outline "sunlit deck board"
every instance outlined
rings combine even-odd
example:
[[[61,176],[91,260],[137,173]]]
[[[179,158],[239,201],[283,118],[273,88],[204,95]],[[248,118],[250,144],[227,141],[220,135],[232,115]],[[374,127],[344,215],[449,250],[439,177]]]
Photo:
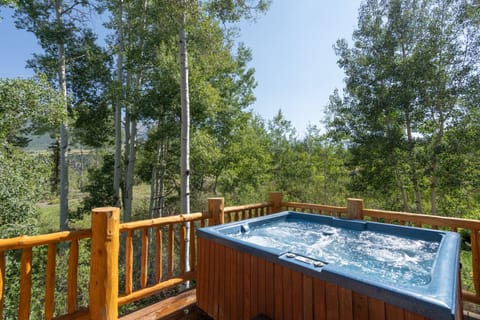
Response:
[[[197,301],[196,296],[196,289],[192,289],[170,298],[164,300],[119,318],[119,320],[146,320],[169,319],[181,319],[182,316],[185,316],[184,310],[195,306]]]

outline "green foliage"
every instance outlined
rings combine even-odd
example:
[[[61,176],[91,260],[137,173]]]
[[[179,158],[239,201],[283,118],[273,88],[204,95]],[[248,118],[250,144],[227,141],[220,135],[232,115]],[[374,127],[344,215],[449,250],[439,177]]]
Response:
[[[36,203],[50,191],[44,187],[48,184],[48,178],[52,165],[48,158],[41,154],[35,155],[27,155],[17,147],[24,138],[23,134],[42,123],[58,124],[64,117],[59,97],[43,78],[27,80],[19,79],[8,80],[0,80],[0,201],[0,237],[6,237],[35,232],[35,221],[37,217]]]
[[[230,0],[212,0],[206,2],[205,5],[209,13],[219,18],[223,22],[233,22],[238,21],[243,18],[251,19],[255,19],[257,15],[264,12],[268,10],[271,0],[250,0],[246,1]]]
[[[96,43],[97,37],[91,30],[86,30],[75,39],[76,45],[69,50],[67,59],[72,62],[69,65],[67,74],[68,82],[68,87],[71,93],[71,101],[70,114],[74,120],[73,124],[75,132],[74,134],[75,140],[84,145],[94,148],[99,148],[105,145],[111,145],[113,141],[114,126],[113,125],[113,111],[110,105],[110,101],[111,77],[109,68],[111,67],[111,58],[104,48],[99,47]]]
[[[48,185],[48,173],[50,169],[48,160],[42,157],[29,156],[19,151],[14,150],[7,147],[0,147],[0,189],[0,234],[2,238],[25,234],[31,234],[35,229],[37,215],[36,202],[50,190],[45,190],[43,186]]]
[[[304,194],[300,200],[308,202],[327,203],[334,205],[344,205],[348,194],[346,188],[347,184],[352,176],[345,164],[347,160],[348,153],[342,145],[334,143],[324,135],[320,131],[317,127],[313,126],[308,128],[307,133],[303,140],[299,141],[299,149],[306,153],[308,158],[306,161],[310,162],[312,166],[312,171],[307,183],[303,182],[304,190]]]
[[[461,253],[460,258],[460,262],[462,267],[461,269],[462,283],[462,289],[468,291],[473,292],[475,291],[473,279],[472,258],[472,256],[471,251],[466,251],[462,250]]]
[[[251,194],[263,187],[268,187],[270,178],[269,165],[272,161],[267,147],[269,143],[263,123],[254,118],[246,122],[246,126],[242,126],[235,131],[236,134],[231,136],[228,144],[223,146],[221,150],[221,156],[216,166],[216,174],[215,185],[212,187],[214,192],[219,191],[223,194],[228,195],[231,201],[235,203],[240,203],[250,198]]]
[[[89,213],[93,208],[99,207],[112,206],[114,201],[113,182],[113,173],[114,159],[111,154],[107,154],[103,158],[102,166],[98,167],[93,166],[88,169],[88,182],[84,189],[88,194],[77,211],[72,217],[77,219],[81,218],[85,213]]]
[[[33,69],[36,74],[44,74],[49,81],[58,87],[59,58],[60,54],[59,49],[60,43],[65,49],[64,55],[66,66],[66,81],[70,122],[76,128],[75,139],[95,148],[110,142],[113,130],[111,126],[112,113],[108,106],[108,90],[111,80],[109,69],[111,62],[110,55],[102,48],[96,44],[97,35],[87,28],[86,13],[90,4],[86,1],[82,1],[71,3],[67,1],[52,2],[46,1],[21,1],[15,13],[17,27],[33,33],[44,51],[42,54],[34,54],[32,59],[27,62],[27,66]],[[59,126],[58,122],[54,124],[44,122],[39,130],[43,133],[50,132],[53,136]],[[57,18],[55,5],[63,12]],[[60,100],[61,105],[66,108],[64,100]],[[65,116],[63,120],[67,123]]]
[[[348,146],[350,156],[347,165],[350,171],[355,173],[349,185],[349,190],[359,196],[376,199],[379,206],[390,209],[449,215],[460,215],[474,203],[467,199],[474,197],[475,174],[470,170],[477,165],[475,158],[478,148],[470,142],[460,145],[460,137],[468,132],[472,138],[478,133],[478,128],[471,131],[462,129],[475,127],[474,116],[478,108],[471,103],[478,100],[478,66],[473,57],[478,56],[477,43],[465,35],[478,33],[478,25],[474,23],[475,19],[465,20],[463,3],[458,2],[431,0],[422,2],[406,0],[366,1],[360,7],[358,28],[353,35],[354,44],[350,48],[345,40],[338,40],[335,49],[339,59],[338,64],[346,73],[346,87],[342,98],[337,91],[332,95],[328,109],[328,128],[330,136]]]
[[[1,0],[0,2],[0,6],[12,6],[18,3],[18,0]],[[1,22],[1,17],[0,20]]]
[[[0,141],[4,143],[10,143],[17,146],[26,146],[27,140],[25,135],[33,132],[41,125],[59,125],[60,122],[65,119],[66,114],[62,108],[61,98],[43,77],[31,79],[0,79]]]
[[[282,191],[286,200],[344,205],[346,197],[364,198],[369,207],[479,218],[480,101],[478,76],[479,10],[471,5],[441,0],[413,1],[408,0],[364,1],[359,12],[359,23],[351,46],[344,40],[338,41],[335,48],[340,66],[346,73],[346,91],[333,93],[328,106],[327,135],[312,125],[302,137],[280,111],[269,121],[256,117],[248,109],[255,100],[254,91],[256,84],[253,70],[248,67],[251,51],[235,42],[228,24],[266,11],[269,1],[244,1],[214,0],[187,7],[191,113],[191,183],[192,211],[205,210],[207,196],[224,196],[228,205],[263,201],[268,191]],[[57,76],[58,42],[66,45],[70,124],[74,124],[73,140],[100,149],[113,142],[112,100],[121,102],[124,120],[140,123],[141,132],[133,143],[138,155],[134,175],[144,182],[142,194],[135,193],[134,218],[146,218],[158,214],[149,205],[157,198],[163,215],[179,213],[180,103],[177,40],[181,7],[175,1],[123,2],[123,46],[111,40],[108,45],[124,57],[123,83],[111,83],[111,52],[96,45],[96,35],[86,29],[82,15],[67,17],[61,29],[55,22],[51,1],[23,1],[17,15],[19,26],[35,33],[45,51],[28,63],[38,72],[46,73],[52,84]],[[5,237],[53,229],[45,217],[59,211],[45,210],[39,224],[35,203],[41,198],[48,198],[48,178],[53,162],[42,155],[27,155],[16,148],[26,143],[27,132],[54,130],[66,117],[61,100],[44,79],[0,81],[0,236]],[[78,185],[87,195],[72,218],[80,218],[94,207],[112,205],[114,201],[113,181],[114,161],[110,150],[97,150],[107,153],[99,165],[90,161],[87,182]],[[6,318],[13,318],[17,307],[19,251],[8,255]],[[32,317],[41,318],[42,278],[45,267],[45,247],[34,253],[35,270]],[[57,315],[64,312],[68,247],[58,247]],[[88,269],[88,243],[82,243],[80,252],[79,287],[86,288]],[[462,251],[465,277],[470,274],[470,253]],[[110,1],[104,3],[114,16],[118,14],[118,2]],[[74,2],[71,12],[83,13],[85,1]],[[78,301],[86,305],[87,293],[83,288]],[[116,19],[109,26],[117,33],[118,23]],[[149,202],[149,190],[156,190]]]

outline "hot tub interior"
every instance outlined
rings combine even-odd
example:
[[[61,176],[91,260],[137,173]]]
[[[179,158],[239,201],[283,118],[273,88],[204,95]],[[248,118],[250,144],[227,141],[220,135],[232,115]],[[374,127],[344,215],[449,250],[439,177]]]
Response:
[[[326,264],[333,264],[339,268],[343,268],[347,272],[352,272],[363,275],[364,277],[402,287],[422,286],[428,284],[431,280],[431,271],[443,235],[438,233],[419,234],[414,237],[410,234],[386,233],[391,230],[372,231],[371,225],[365,223],[355,224],[355,229],[333,225],[335,223],[321,224],[317,221],[313,221],[287,216],[276,220],[250,225],[245,223],[235,232],[227,233],[233,238],[268,248],[272,248],[291,253],[289,257],[308,257],[313,262],[317,261]]]

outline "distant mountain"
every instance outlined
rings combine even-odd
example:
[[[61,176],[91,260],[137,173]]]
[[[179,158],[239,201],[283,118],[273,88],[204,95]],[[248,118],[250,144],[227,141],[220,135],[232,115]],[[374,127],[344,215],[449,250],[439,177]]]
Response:
[[[28,151],[47,151],[49,146],[55,141],[51,138],[49,134],[45,134],[40,136],[36,135],[30,137],[31,140],[27,148],[24,148]]]

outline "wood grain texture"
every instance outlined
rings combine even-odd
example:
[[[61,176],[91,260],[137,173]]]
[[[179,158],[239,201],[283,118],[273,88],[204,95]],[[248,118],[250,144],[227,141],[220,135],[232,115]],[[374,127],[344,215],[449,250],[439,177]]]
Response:
[[[132,292],[133,286],[133,231],[129,230],[127,233],[126,239],[125,250],[125,269],[126,267],[125,276],[125,294],[129,294]]]
[[[6,267],[5,259],[5,255],[3,251],[0,251],[0,320],[4,319],[3,318],[3,313],[4,295],[5,275],[5,265]]]
[[[96,319],[100,320],[109,319],[116,319],[118,316],[118,266],[119,244],[119,228],[120,212],[119,208],[99,208],[92,210],[92,232],[91,253],[90,276],[89,299],[89,309],[91,319]]]
[[[31,293],[31,289],[32,281],[31,282],[32,274],[32,247],[28,248],[23,248],[21,258],[20,283],[20,292],[19,305],[18,320],[28,320],[30,312]]]
[[[69,261],[67,287],[67,307],[68,313],[72,313],[76,311],[77,307],[77,288],[78,268],[79,248],[78,244],[78,240],[72,240],[70,244]]]
[[[423,316],[419,315],[340,286],[266,260],[261,257],[236,250],[200,237],[199,242],[199,276],[197,286],[197,291],[199,307],[215,319],[252,319],[261,314],[273,319],[314,319],[319,320],[332,319],[353,320],[357,319],[384,320],[424,320]]]
[[[140,288],[144,289],[147,285],[148,273],[148,255],[149,245],[148,232],[148,228],[143,228],[142,230],[141,243],[141,250],[140,271]]]
[[[45,279],[45,319],[48,320],[53,318],[54,308],[54,295],[55,287],[56,265],[56,243],[52,243],[48,245],[47,258],[47,263]]]

